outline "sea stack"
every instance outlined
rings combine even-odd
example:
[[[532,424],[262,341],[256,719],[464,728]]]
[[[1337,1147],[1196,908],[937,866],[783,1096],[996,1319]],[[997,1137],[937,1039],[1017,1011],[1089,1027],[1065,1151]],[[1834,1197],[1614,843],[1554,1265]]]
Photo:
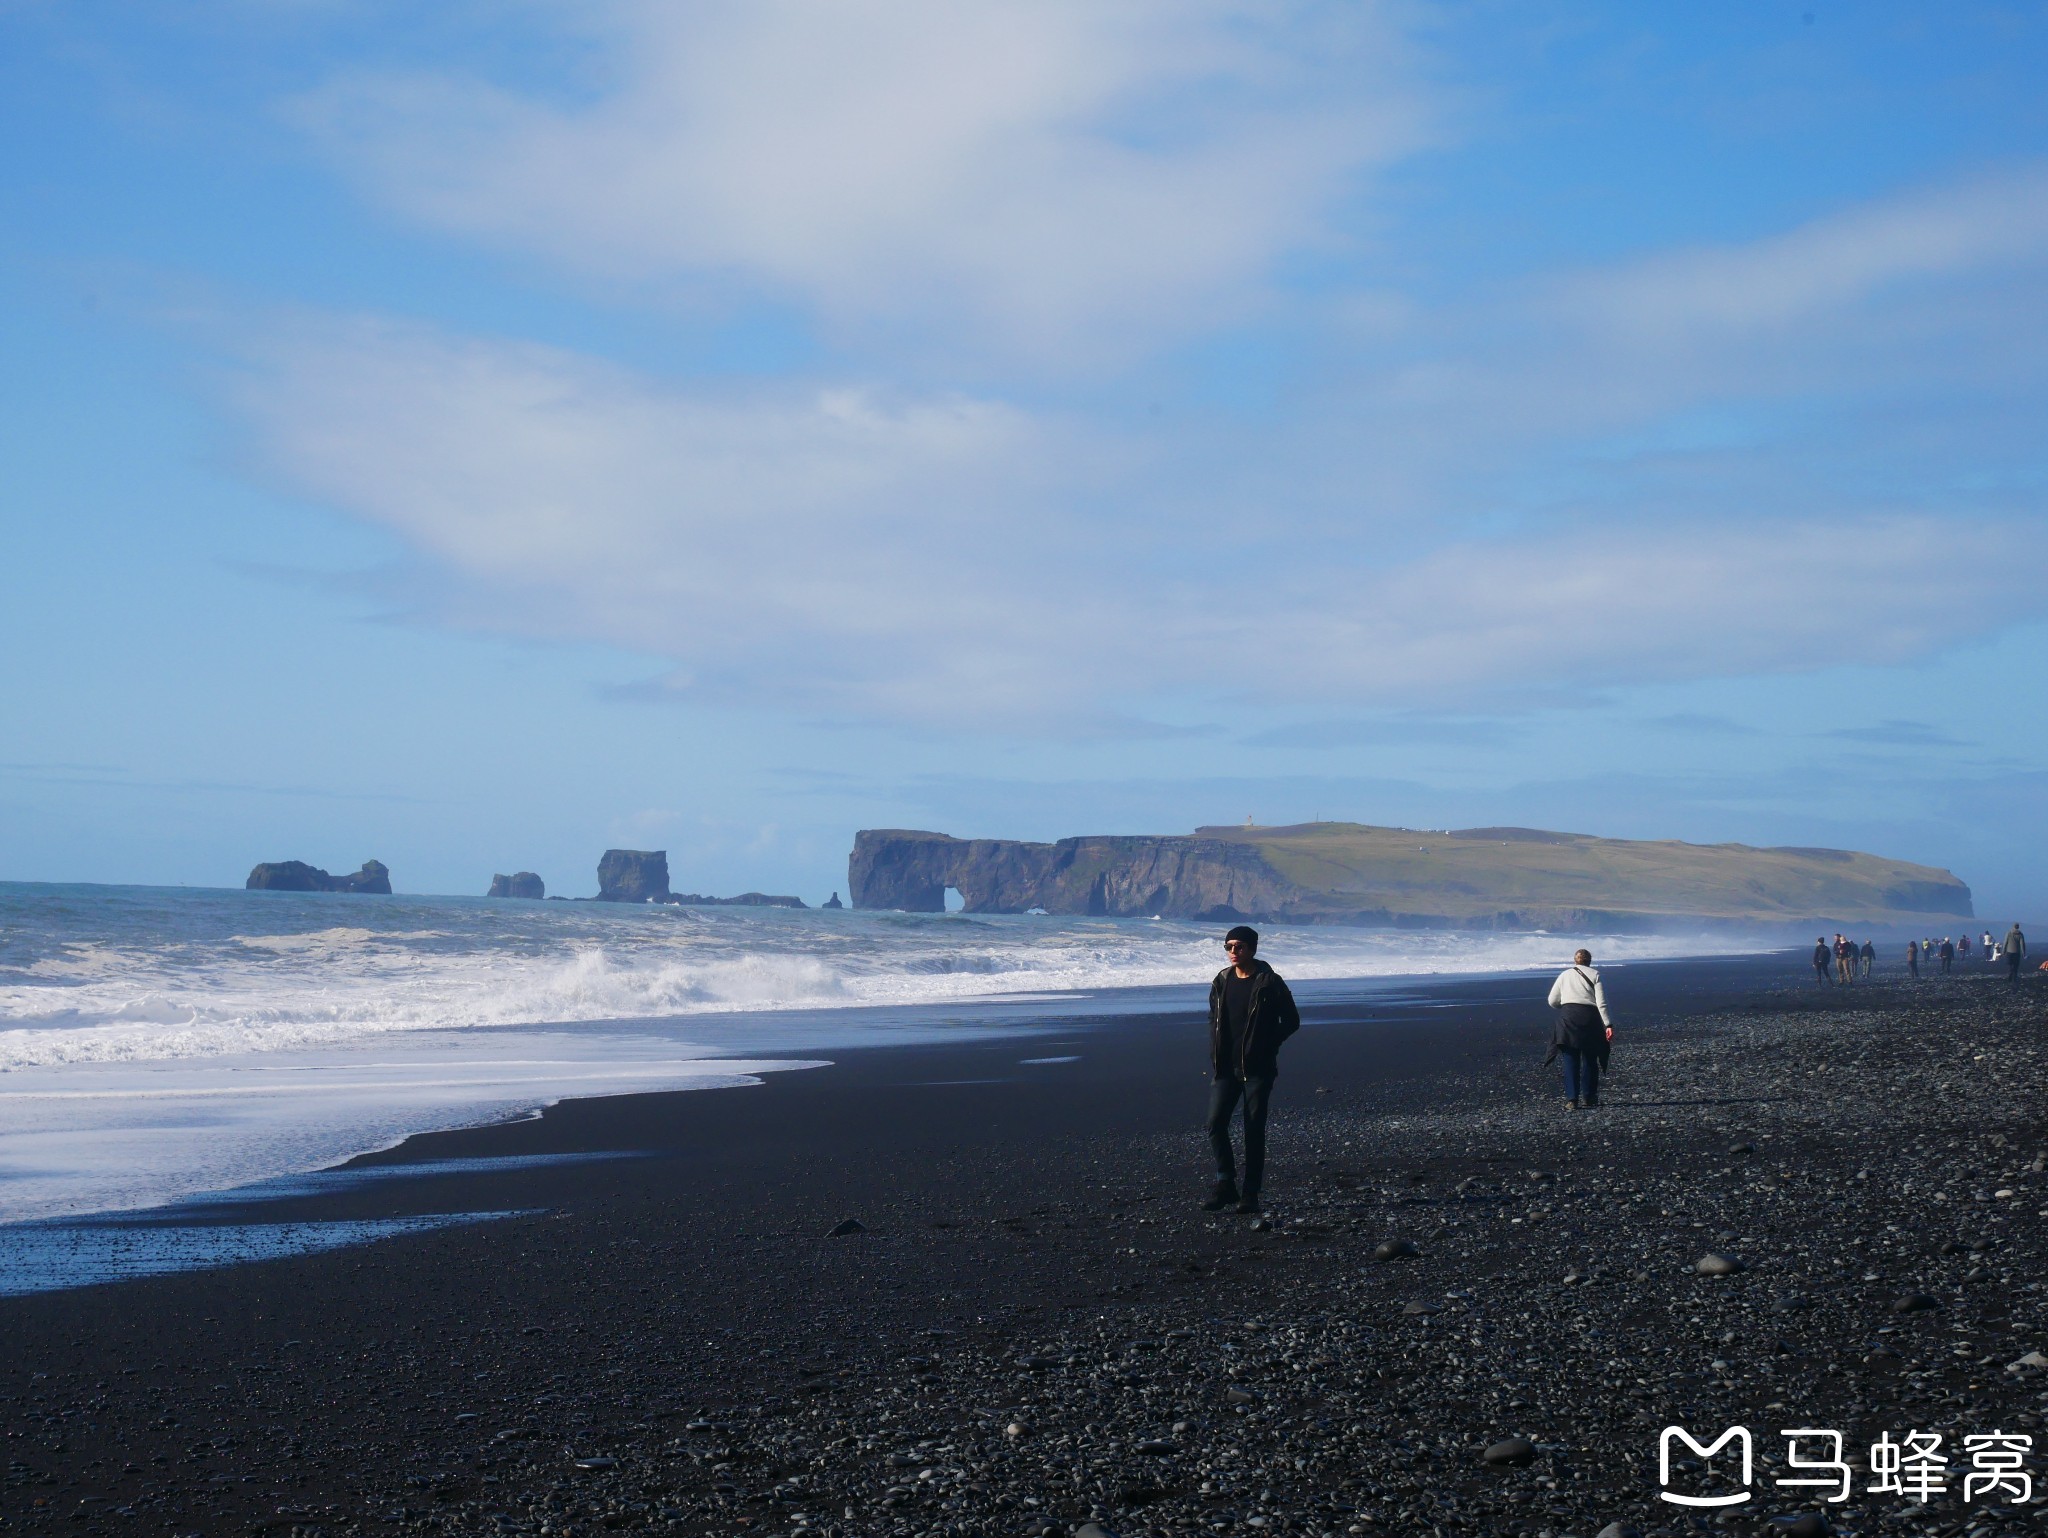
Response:
[[[543,900],[546,895],[543,879],[531,871],[521,871],[510,875],[494,874],[490,889],[486,895],[493,898],[514,898],[534,900]]]
[[[668,901],[670,897],[669,875],[666,851],[645,851],[610,849],[605,852],[598,867],[599,901],[636,903]]]
[[[826,909],[842,909],[844,905],[835,889],[822,907]]]
[[[245,890],[324,892],[388,895],[392,892],[387,867],[378,860],[366,860],[358,872],[338,877],[301,861],[266,862],[255,865],[245,883]]]

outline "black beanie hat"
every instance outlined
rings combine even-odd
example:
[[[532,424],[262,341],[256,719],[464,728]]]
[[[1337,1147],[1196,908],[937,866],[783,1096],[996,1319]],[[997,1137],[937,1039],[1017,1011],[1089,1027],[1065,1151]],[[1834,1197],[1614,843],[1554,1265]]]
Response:
[[[1247,942],[1256,950],[1259,940],[1258,932],[1250,926],[1239,925],[1230,929],[1224,937],[1225,941],[1238,941]]]

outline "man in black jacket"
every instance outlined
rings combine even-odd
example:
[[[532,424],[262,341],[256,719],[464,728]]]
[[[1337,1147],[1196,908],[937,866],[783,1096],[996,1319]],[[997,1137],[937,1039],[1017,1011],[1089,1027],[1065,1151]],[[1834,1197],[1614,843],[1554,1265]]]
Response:
[[[1265,1158],[1265,1129],[1279,1046],[1300,1027],[1299,1011],[1284,980],[1256,955],[1258,934],[1242,924],[1229,930],[1224,943],[1231,963],[1216,975],[1211,988],[1209,1016],[1213,1084],[1207,1126],[1217,1163],[1218,1181],[1203,1209],[1216,1212],[1233,1205],[1238,1213],[1258,1213]],[[1243,1187],[1238,1185],[1230,1133],[1231,1119],[1241,1099],[1243,1106],[1245,1161]]]

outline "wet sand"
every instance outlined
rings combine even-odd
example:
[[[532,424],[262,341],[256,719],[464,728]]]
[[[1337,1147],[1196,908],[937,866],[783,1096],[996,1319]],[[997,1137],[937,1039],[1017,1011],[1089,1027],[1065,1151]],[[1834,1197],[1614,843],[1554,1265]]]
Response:
[[[1117,1531],[1593,1533],[1610,1521],[1679,1529],[1693,1514],[1655,1500],[1657,1428],[1752,1426],[1759,1487],[1727,1526],[1811,1506],[1812,1493],[1777,1489],[1780,1426],[1839,1426],[1859,1473],[1838,1526],[1940,1531],[2040,1509],[1866,1496],[1861,1448],[1885,1429],[2033,1433],[2048,1384],[2023,1355],[2048,1348],[2042,1209],[2043,990],[1975,976],[1820,992],[1799,957],[1635,965],[1609,974],[1623,1026],[1605,1107],[1567,1114],[1539,1061],[1549,1032],[1540,979],[1476,979],[1317,1001],[1282,1061],[1265,1223],[1203,1214],[1205,1049],[1199,1014],[1086,1021],[1047,1035],[855,1052],[752,1088],[564,1103],[537,1121],[418,1138],[359,1167],[416,1169],[218,1215],[280,1224],[516,1211],[524,1215],[290,1259],[0,1300],[0,1408],[10,1452],[0,1511],[12,1531],[1031,1533],[1099,1520]],[[1534,1444],[1521,1466],[1485,1466],[1485,1447],[1516,1435]],[[1708,1250],[1737,1257],[1737,1275],[1697,1274]],[[1421,1252],[1375,1263],[1390,1237]]]

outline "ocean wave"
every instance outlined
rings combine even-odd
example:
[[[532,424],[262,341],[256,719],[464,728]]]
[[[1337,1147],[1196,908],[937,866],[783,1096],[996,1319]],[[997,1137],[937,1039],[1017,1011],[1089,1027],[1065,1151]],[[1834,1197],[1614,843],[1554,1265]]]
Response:
[[[331,905],[280,903],[270,894],[168,894],[99,916],[74,901],[52,915],[0,893],[0,1069],[298,1050],[392,1033],[867,1007],[905,1008],[1203,982],[1220,962],[1211,927],[1169,922],[735,910],[603,910],[596,904],[539,909],[452,899],[367,899],[337,926]],[[1299,980],[1515,969],[1558,964],[1580,937],[1291,928],[1271,932],[1266,952],[1285,974]],[[1725,951],[1727,940],[1594,939],[1604,959]]]

